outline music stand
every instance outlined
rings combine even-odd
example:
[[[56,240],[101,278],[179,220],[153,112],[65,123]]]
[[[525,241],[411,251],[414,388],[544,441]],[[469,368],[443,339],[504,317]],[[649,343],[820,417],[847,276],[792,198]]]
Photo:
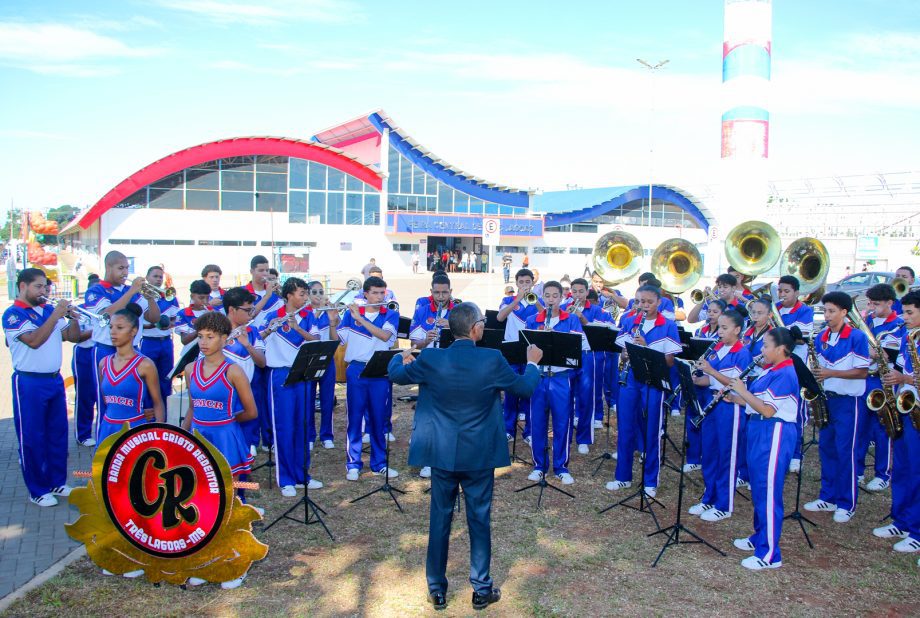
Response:
[[[804,426],[801,441],[803,451],[802,457],[796,477],[796,497],[794,510],[782,519],[786,520],[791,519],[799,524],[809,548],[815,548],[805,526],[805,522],[816,528],[817,524],[802,513],[800,509],[801,499],[802,475],[804,467],[805,445]],[[800,387],[808,390],[813,393],[818,393],[818,397],[825,398],[823,389],[804,361],[796,355],[792,354],[793,365],[799,380]]]
[[[170,381],[181,375],[183,385],[187,385],[187,381],[184,372],[185,367],[196,360],[200,354],[200,348],[196,341],[181,357],[170,374]],[[179,426],[181,426],[184,419],[183,413],[187,409],[183,404],[183,390],[180,389],[179,412]]]
[[[583,327],[592,352],[617,353],[623,349],[615,343],[618,331],[609,327],[589,324]],[[609,404],[606,408],[605,443],[606,451],[590,460],[591,463],[598,462],[591,476],[596,476],[606,461],[614,461],[614,452],[610,451],[610,408]],[[592,417],[591,422],[595,422]]]
[[[299,384],[307,391],[307,382],[317,380],[323,376],[333,362],[335,353],[339,345],[339,341],[308,341],[300,347],[283,387],[295,387]],[[304,408],[304,426],[303,462],[304,496],[265,528],[265,533],[281,520],[287,519],[306,525],[320,524],[334,542],[334,537],[320,514],[328,514],[309,497],[308,462],[309,447],[306,415],[308,411]],[[290,514],[302,504],[304,508],[303,518],[295,517]]]
[[[724,557],[726,554],[682,524],[682,520],[685,479],[684,465],[686,461],[686,454],[689,443],[687,437],[687,423],[684,423],[683,438],[683,447],[681,459],[678,498],[676,508],[676,518],[673,525],[650,533],[649,537],[659,534],[666,534],[666,540],[651,567],[656,567],[659,561],[669,547],[681,544],[699,543],[703,544]],[[690,364],[685,361],[678,361],[676,366],[680,383],[680,388],[686,392],[693,392],[693,383]],[[690,406],[700,406],[695,396],[688,400],[688,411]],[[681,531],[691,536],[694,540],[681,540]]]
[[[505,328],[505,324],[499,321],[497,317],[499,312],[496,310],[486,310],[485,313],[486,322],[484,326],[486,329],[497,330],[504,332]]]
[[[526,364],[526,346],[521,340],[509,342],[503,341],[504,333],[503,331],[490,330],[485,332],[497,332],[501,334],[501,339],[498,343],[497,347],[511,367]],[[529,464],[528,460],[516,455],[517,439],[518,432],[516,427],[512,439],[511,456],[512,462],[517,461],[523,464]],[[516,425],[520,422],[516,416],[514,420]],[[493,347],[491,342],[483,347]]]
[[[581,367],[582,353],[582,339],[581,334],[552,331],[522,330],[519,334],[519,346],[534,344],[543,351],[543,356],[539,364],[550,368],[545,375],[551,379],[553,375],[552,367],[563,367],[577,370]],[[553,423],[548,418],[546,434],[546,445],[544,449],[544,456],[547,468],[542,474],[540,480],[515,490],[515,494],[534,488],[539,488],[537,507],[541,506],[543,495],[546,488],[550,488],[571,498],[576,498],[573,494],[548,483],[547,478],[547,473],[552,463],[550,457],[551,443],[549,439],[549,433]],[[544,406],[550,407],[548,396]]]
[[[408,339],[410,334],[411,324],[412,321],[411,318],[403,316],[399,316],[399,320],[397,328],[397,339]]]
[[[388,363],[396,354],[400,354],[402,350],[375,351],[360,375],[361,378],[381,378],[388,377]],[[385,464],[386,472],[381,486],[350,501],[350,503],[355,503],[379,492],[384,492],[392,498],[399,511],[404,512],[394,493],[405,494],[406,492],[392,486],[389,482],[389,459],[390,449],[389,442],[384,435],[385,451]]]
[[[630,362],[630,368],[636,381],[648,387],[665,392],[670,392],[670,374],[664,353],[627,342],[626,349]],[[642,466],[643,481],[639,485],[637,491],[599,511],[600,514],[619,506],[650,514],[658,530],[662,529],[652,507],[656,505],[665,508],[663,504],[653,497],[647,495],[644,489],[644,466],[646,461],[647,423],[649,411],[648,392],[647,389],[644,404],[643,417],[640,427],[642,439],[642,454],[640,458]],[[627,503],[637,497],[639,498],[639,507]]]

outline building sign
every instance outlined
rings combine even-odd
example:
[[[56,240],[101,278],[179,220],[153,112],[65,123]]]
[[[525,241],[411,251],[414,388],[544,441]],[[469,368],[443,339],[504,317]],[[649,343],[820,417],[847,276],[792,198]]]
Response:
[[[483,243],[486,245],[494,245],[498,244],[501,230],[500,219],[496,218],[485,218],[483,221]]]
[[[875,235],[864,235],[857,238],[855,257],[856,260],[877,260],[881,258],[879,240],[879,236]]]
[[[429,234],[449,236],[484,236],[483,223],[489,220],[500,220],[500,235],[506,236],[543,237],[543,221],[539,218],[500,217],[484,219],[479,216],[447,215],[433,215],[396,212],[393,216],[394,221],[387,231],[393,233]],[[391,216],[388,212],[388,222]]]

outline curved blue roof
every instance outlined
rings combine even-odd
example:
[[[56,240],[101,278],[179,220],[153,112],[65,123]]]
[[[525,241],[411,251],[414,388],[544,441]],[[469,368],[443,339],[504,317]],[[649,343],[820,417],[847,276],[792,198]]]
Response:
[[[533,212],[545,214],[545,226],[550,227],[566,225],[588,221],[605,214],[627,203],[648,198],[649,190],[648,185],[628,185],[624,186],[549,192],[533,196],[530,207]],[[680,208],[698,224],[707,234],[711,224],[715,222],[714,217],[690,195],[674,187],[663,185],[652,185],[652,198],[672,204]]]

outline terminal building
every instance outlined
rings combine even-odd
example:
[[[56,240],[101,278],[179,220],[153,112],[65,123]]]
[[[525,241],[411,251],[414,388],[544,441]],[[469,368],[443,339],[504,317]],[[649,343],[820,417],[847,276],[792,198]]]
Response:
[[[597,237],[616,228],[631,232],[641,239],[647,256],[664,239],[680,236],[704,246],[714,219],[703,204],[680,188],[663,185],[640,185],[544,192],[510,187],[472,175],[433,154],[380,109],[315,134],[309,139],[274,137],[242,137],[225,139],[184,149],[153,162],[117,184],[62,231],[62,243],[99,256],[116,249],[132,258],[136,273],[162,262],[173,275],[192,276],[206,263],[218,263],[226,273],[246,273],[251,256],[263,253],[288,272],[357,272],[373,256],[387,273],[410,272],[412,252],[419,250],[423,264],[428,251],[465,249],[490,255],[490,247],[483,244],[484,221],[497,232],[490,258],[512,252],[515,265],[528,253],[531,266],[553,276],[582,274]]]

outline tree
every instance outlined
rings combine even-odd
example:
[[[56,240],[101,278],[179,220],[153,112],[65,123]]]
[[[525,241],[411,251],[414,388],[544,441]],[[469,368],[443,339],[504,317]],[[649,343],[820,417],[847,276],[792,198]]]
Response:
[[[47,213],[46,218],[49,220],[53,220],[58,222],[60,228],[62,228],[74,218],[81,211],[78,207],[67,205],[62,205],[52,209]]]
[[[10,227],[12,222],[12,229],[13,237],[17,239],[21,238],[22,210],[17,208],[6,213],[6,217],[0,230],[0,241],[7,242],[10,238]]]

